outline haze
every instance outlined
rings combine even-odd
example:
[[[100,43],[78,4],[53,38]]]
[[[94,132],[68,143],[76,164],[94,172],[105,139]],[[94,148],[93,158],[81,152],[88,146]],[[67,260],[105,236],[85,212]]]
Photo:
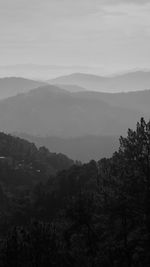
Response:
[[[14,72],[8,68],[0,68],[0,75],[5,76],[13,74],[20,76],[20,74],[25,75],[25,69],[19,72],[20,64],[29,64],[52,66],[45,75],[37,68],[36,75],[40,74],[40,78],[50,78],[65,74],[78,71],[96,74],[108,74],[138,68],[145,69],[150,69],[150,64],[149,60],[150,56],[150,5],[149,1],[128,0],[104,0],[42,0],[32,0],[28,1],[22,0],[0,0],[0,23],[2,26],[0,29],[0,51],[1,65],[10,66],[15,65],[16,70]],[[16,65],[19,65],[17,69]]]

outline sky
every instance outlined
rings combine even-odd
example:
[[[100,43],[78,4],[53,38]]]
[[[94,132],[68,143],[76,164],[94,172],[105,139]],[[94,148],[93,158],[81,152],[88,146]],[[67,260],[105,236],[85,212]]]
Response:
[[[65,68],[70,66],[74,69],[81,69],[87,68],[96,73],[121,71],[139,68],[150,69],[150,0],[0,0],[0,65],[32,64],[61,66]]]

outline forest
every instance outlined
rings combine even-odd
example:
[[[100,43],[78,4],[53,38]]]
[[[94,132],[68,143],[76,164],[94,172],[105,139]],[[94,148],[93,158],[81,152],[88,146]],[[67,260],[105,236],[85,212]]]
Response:
[[[44,147],[39,148],[25,140],[2,133],[0,133],[0,266],[8,267],[12,266],[19,267],[41,267],[45,266],[74,267],[145,267],[150,266],[150,147],[150,123],[141,118],[137,125],[135,130],[129,129],[126,137],[120,137],[120,146],[111,158],[103,158],[98,161],[91,160],[89,163],[83,164],[79,162],[75,162],[61,154],[54,154]]]

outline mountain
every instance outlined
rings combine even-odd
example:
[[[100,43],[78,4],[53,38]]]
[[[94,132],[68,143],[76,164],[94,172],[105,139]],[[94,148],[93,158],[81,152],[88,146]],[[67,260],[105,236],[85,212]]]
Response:
[[[3,99],[8,97],[13,96],[17,94],[27,92],[32,89],[36,88],[45,84],[44,82],[36,81],[33,80],[16,77],[11,77],[9,78],[0,78],[0,99]]]
[[[60,152],[68,156],[74,160],[79,160],[82,162],[87,162],[91,160],[91,159],[98,160],[98,159],[111,156],[118,148],[119,146],[119,138],[116,136],[86,136],[74,138],[49,137],[44,137],[32,136],[25,134],[20,134],[18,133],[19,136],[25,139],[35,143],[37,147],[43,146],[47,147],[50,151]]]
[[[36,182],[43,181],[49,178],[50,175],[54,175],[59,171],[70,168],[74,162],[66,156],[62,154],[51,153],[48,149],[42,146],[38,148],[32,143],[23,139],[10,135],[0,132],[0,185],[2,184],[6,186],[17,187],[23,185],[31,185]]]
[[[80,86],[87,89],[88,90],[92,91],[111,92],[111,93],[118,92],[137,91],[141,90],[150,89],[150,72],[138,71],[134,72],[132,72],[120,75],[108,77],[104,77],[100,76],[81,73],[76,73],[66,76],[59,77],[51,80],[50,79],[49,83],[60,85],[58,84],[71,84],[75,85]]]
[[[132,110],[138,111],[149,114],[150,112],[149,102],[150,100],[150,90],[143,90],[145,91],[140,91],[121,93],[117,93],[111,94],[113,93],[94,92],[89,91],[83,92],[77,92],[78,97],[85,99],[89,99],[105,101],[108,104],[115,107],[119,107],[126,108]]]
[[[80,86],[68,84],[57,84],[59,85],[55,84],[57,87],[58,85],[58,87],[73,93],[77,92],[81,92],[86,91],[86,89]]]
[[[127,128],[132,126],[142,116],[146,115],[145,112],[138,109],[138,104],[136,110],[112,105],[103,100],[99,97],[90,97],[86,95],[82,97],[80,93],[70,93],[50,84],[49,86],[40,87],[25,94],[22,94],[0,101],[0,130],[11,132],[22,132],[34,135],[66,137],[76,137],[88,135],[117,135],[124,134]]]
[[[0,77],[4,77],[6,76],[13,77],[11,76],[17,77],[15,76],[23,77],[35,80],[46,80],[51,79],[58,76],[67,75],[76,72],[95,73],[99,73],[100,70],[102,74],[103,73],[108,73],[108,70],[104,70],[103,68],[89,66],[69,65],[51,65],[31,64],[17,64],[15,65],[0,65]],[[111,69],[110,72],[111,74]]]

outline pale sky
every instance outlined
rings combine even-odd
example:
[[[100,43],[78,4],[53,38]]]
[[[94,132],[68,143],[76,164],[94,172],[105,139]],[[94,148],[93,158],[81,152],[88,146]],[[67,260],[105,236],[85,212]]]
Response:
[[[27,64],[25,63],[40,64],[74,66],[84,66],[109,70],[119,70],[137,68],[150,68],[150,0],[0,0],[0,65]]]

